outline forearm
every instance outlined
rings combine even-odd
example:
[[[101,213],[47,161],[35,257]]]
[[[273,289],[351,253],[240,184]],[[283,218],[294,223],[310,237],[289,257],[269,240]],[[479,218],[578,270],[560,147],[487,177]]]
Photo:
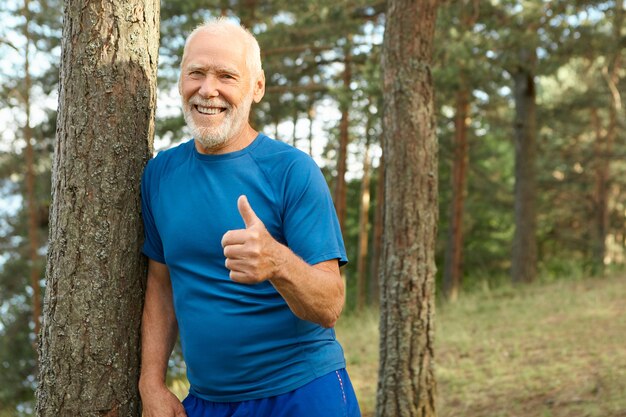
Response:
[[[172,290],[168,269],[166,265],[150,260],[149,265],[147,284],[142,320],[142,364],[139,385],[144,417],[185,417],[186,413],[181,403],[175,395],[170,392],[165,382],[168,361],[176,340],[178,332],[178,328],[173,306]]]
[[[148,282],[142,319],[142,343],[141,356],[142,362],[140,378],[140,386],[156,384],[164,384],[168,361],[176,341],[178,329],[173,307],[169,282],[165,283],[153,277],[149,277]]]
[[[333,327],[344,305],[344,286],[336,259],[326,261],[313,265],[307,264],[287,247],[279,243],[272,237],[254,211],[245,196],[238,198],[238,209],[247,228],[227,231],[222,238],[226,268],[230,270],[230,280],[243,284],[254,284],[269,280],[286,301],[295,315],[302,319],[314,322],[326,327]]]
[[[293,313],[300,318],[317,323],[325,327],[333,327],[343,309],[344,301],[344,284],[339,272],[338,262],[334,260],[320,263],[312,266],[306,263],[285,246],[278,244],[275,257],[276,270],[270,281],[276,289],[286,301]]]
[[[142,329],[142,342],[141,359],[142,363],[141,367],[140,384],[164,383],[166,374],[168,361],[174,346],[177,335],[177,326],[175,320],[170,320],[165,318],[159,319],[157,315],[144,310]]]

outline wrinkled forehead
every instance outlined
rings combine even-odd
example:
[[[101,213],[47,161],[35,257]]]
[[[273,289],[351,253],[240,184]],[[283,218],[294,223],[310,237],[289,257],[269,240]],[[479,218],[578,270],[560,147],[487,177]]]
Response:
[[[198,57],[197,55],[216,53],[220,53],[220,55],[226,55],[233,59],[241,58],[245,64],[247,51],[247,46],[241,33],[235,29],[223,28],[220,30],[202,29],[194,32],[189,36],[184,46],[183,55],[181,62],[181,68],[186,64],[190,56]]]

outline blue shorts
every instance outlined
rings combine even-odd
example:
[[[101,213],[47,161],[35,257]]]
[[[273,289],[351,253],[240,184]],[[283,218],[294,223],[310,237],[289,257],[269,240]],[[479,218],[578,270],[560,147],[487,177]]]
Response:
[[[360,411],[352,385],[345,368],[325,375],[293,391],[277,396],[239,402],[214,402],[201,399],[190,394],[183,402],[188,417],[332,417],[361,417]]]

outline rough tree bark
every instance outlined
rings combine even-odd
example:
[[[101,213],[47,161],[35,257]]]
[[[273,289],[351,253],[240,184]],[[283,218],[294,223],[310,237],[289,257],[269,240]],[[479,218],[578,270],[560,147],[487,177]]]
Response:
[[[434,342],[435,242],[438,216],[437,159],[438,148],[435,131],[432,73],[430,68],[437,6],[438,1],[389,0],[387,13],[383,46],[383,88],[384,94],[383,147],[386,160],[383,251],[381,283],[380,361],[377,401],[377,416],[436,416],[436,387],[434,371]]]
[[[139,189],[141,172],[152,150],[158,47],[159,1],[124,0],[92,1],[65,0],[58,119],[52,182],[53,203],[51,207],[47,281],[40,349],[40,373],[36,407],[38,416],[140,416],[140,406],[137,388],[140,342],[139,334],[142,305],[145,262],[140,253],[142,238]]]
[[[516,70],[512,74],[514,82],[514,95],[516,114],[514,125],[515,155],[515,229],[513,243],[511,275],[512,281],[517,283],[534,281],[537,273],[536,211],[536,181],[535,177],[536,145],[536,96],[534,76],[534,71],[536,60],[536,53],[532,45],[519,49],[519,64]]]

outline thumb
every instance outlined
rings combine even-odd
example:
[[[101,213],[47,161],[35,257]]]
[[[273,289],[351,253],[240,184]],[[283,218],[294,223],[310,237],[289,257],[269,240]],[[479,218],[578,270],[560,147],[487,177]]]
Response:
[[[246,195],[241,195],[238,199],[237,204],[239,212],[241,216],[244,221],[246,228],[249,228],[258,223],[262,223],[261,221],[253,210],[248,201]]]

